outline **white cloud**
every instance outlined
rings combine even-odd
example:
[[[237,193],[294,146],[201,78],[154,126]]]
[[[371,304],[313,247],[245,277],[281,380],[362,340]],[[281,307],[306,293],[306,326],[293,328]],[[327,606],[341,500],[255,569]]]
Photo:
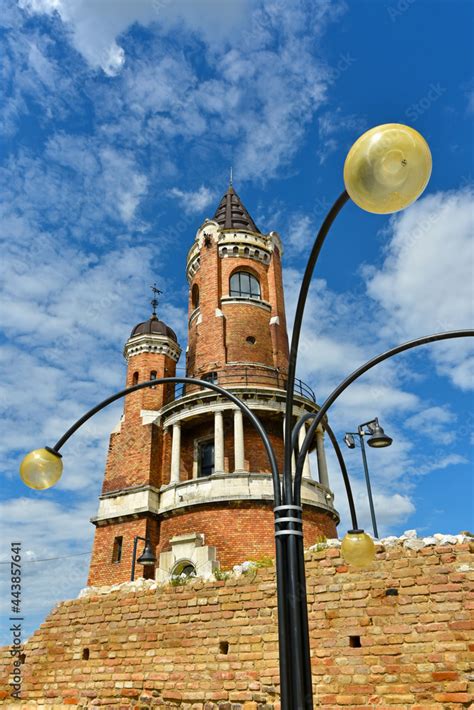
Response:
[[[288,232],[285,236],[285,246],[288,245],[296,251],[300,251],[310,246],[314,240],[314,235],[315,233],[312,219],[307,215],[300,213],[293,216],[290,223]]]
[[[410,494],[391,491],[378,480],[377,469],[372,463],[370,470],[373,499],[378,529],[381,536],[392,533],[398,526],[403,525],[416,510],[415,505]],[[354,465],[354,459],[360,459],[360,451],[353,451],[348,456],[344,453],[349,472],[359,526],[372,533],[372,525],[365,480],[362,471]],[[347,530],[352,528],[352,522],[347,501],[347,494],[338,467],[338,463],[332,451],[328,446],[328,463],[331,474],[330,483],[335,496],[335,505],[341,517],[341,522],[339,528],[339,537],[343,536]]]
[[[383,534],[392,532],[416,512],[415,495],[419,476],[467,462],[458,452],[447,453],[442,448],[451,438],[442,430],[454,420],[449,406],[427,402],[422,395],[410,390],[407,385],[418,384],[419,372],[416,359],[395,358],[376,367],[350,386],[329,410],[329,420],[341,443],[357,495],[357,505],[364,528],[371,529],[360,451],[347,451],[342,443],[344,431],[354,431],[360,423],[378,416],[387,434],[394,438],[392,445],[382,450],[368,450],[369,465],[379,527]],[[392,345],[394,337],[401,341],[401,336],[385,327],[386,316],[383,310],[376,309],[364,293],[334,293],[324,281],[316,279],[312,286],[307,304],[298,359],[298,375],[314,387],[320,403],[341,380],[376,353],[382,352]],[[329,453],[331,484],[336,494],[335,504],[343,516],[342,530],[349,525],[347,506],[336,459]],[[291,324],[302,273],[292,268],[284,270],[288,319]],[[440,434],[439,449],[427,451],[415,428],[424,424],[427,428],[424,433],[433,436]],[[431,415],[431,428],[427,427]]]
[[[202,0],[198,5],[190,0],[173,3],[168,0],[124,0],[118,4],[102,0],[23,0],[22,6],[27,12],[59,15],[71,34],[73,43],[92,68],[100,68],[110,76],[118,75],[117,81],[104,84],[96,107],[98,119],[107,122],[107,134],[117,136],[129,143],[163,145],[163,150],[170,152],[164,140],[181,137],[212,136],[212,152],[228,160],[235,140],[240,148],[232,160],[239,180],[271,177],[294,156],[304,136],[305,127],[325,101],[328,86],[338,78],[320,56],[319,41],[328,24],[338,18],[345,8],[344,2],[324,2],[314,5],[295,0],[289,5],[279,0],[244,0],[224,5],[216,0]],[[207,73],[186,58],[181,50],[182,42],[203,42],[201,57]],[[149,27],[154,40],[145,50],[132,42],[134,23]],[[203,145],[196,149],[195,165],[201,164]],[[129,56],[124,48],[128,45],[135,49]]]
[[[384,263],[381,268],[367,267],[365,273],[369,293],[387,312],[385,336],[402,341],[440,331],[472,327],[474,322],[474,293],[472,275],[474,260],[472,236],[473,230],[473,191],[468,189],[457,191],[441,192],[425,197],[392,219],[390,242],[387,247]],[[471,338],[462,341],[435,344],[426,348],[437,365],[438,371],[450,378],[461,390],[474,387],[474,358]]]
[[[135,22],[144,26],[158,22],[166,30],[171,32],[183,25],[189,30],[198,33],[209,41],[223,41],[229,33],[234,32],[244,23],[253,4],[252,0],[241,0],[237,3],[227,3],[223,5],[220,0],[202,0],[197,4],[191,0],[181,0],[177,3],[166,0],[121,0],[117,3],[106,0],[20,0],[19,6],[30,13],[58,14],[63,22],[70,31],[75,48],[82,54],[91,67],[102,69],[106,75],[113,77],[121,71],[126,59],[124,48],[116,42]]]
[[[442,456],[438,459],[432,459],[428,461],[423,465],[417,467],[416,473],[419,475],[426,475],[436,470],[443,470],[452,466],[460,464],[468,464],[469,462],[464,456],[455,453]]]
[[[188,214],[198,214],[202,216],[207,208],[212,204],[215,199],[215,193],[207,187],[203,185],[196,190],[186,191],[176,187],[172,188],[169,192],[170,195],[178,200],[183,210]]]
[[[405,422],[405,426],[413,430],[419,435],[428,437],[439,445],[447,445],[453,443],[456,437],[455,425],[457,418],[448,406],[445,407],[433,406],[427,408],[408,418]]]

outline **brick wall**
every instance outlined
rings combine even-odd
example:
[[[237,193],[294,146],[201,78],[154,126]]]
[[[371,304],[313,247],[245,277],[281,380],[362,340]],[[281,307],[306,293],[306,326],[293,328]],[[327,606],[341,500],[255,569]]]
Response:
[[[190,508],[183,511],[178,511],[171,517],[162,519],[160,526],[160,540],[157,553],[171,550],[169,541],[173,536],[189,533],[205,533],[205,545],[217,547],[217,557],[222,569],[227,570],[249,559],[258,559],[274,555],[274,523],[273,504],[248,503],[238,501],[227,504],[211,504],[194,509]],[[336,537],[336,524],[327,515],[304,508],[304,525],[305,545],[310,546],[323,537]]]
[[[190,285],[189,316],[194,310],[192,296],[193,286],[199,287],[200,323],[196,317],[189,325],[187,368],[189,376],[198,376],[206,372],[222,369],[227,362],[259,363],[286,371],[288,364],[288,346],[280,254],[276,248],[268,265],[243,256],[220,259],[217,244],[213,243],[209,246],[202,246],[200,253],[201,265]],[[229,296],[229,279],[233,272],[242,270],[249,272],[256,276],[260,283],[262,299],[271,304],[271,312],[249,303],[222,303],[220,298]],[[255,344],[251,345],[245,340],[249,336],[255,337]],[[216,317],[216,309],[222,309],[225,317]],[[279,322],[270,323],[271,317],[277,317]]]
[[[88,584],[97,586],[110,585],[130,581],[134,540],[136,536],[149,537],[154,550],[158,543],[158,523],[150,516],[96,528],[89,572]],[[115,537],[122,537],[122,553],[120,562],[113,562],[112,557]],[[143,576],[145,570],[144,566],[136,565],[136,577]],[[145,544],[139,540],[137,557],[139,557]]]
[[[158,410],[174,397],[174,385],[157,385],[156,388],[147,388],[128,395],[124,401],[124,418],[120,432],[111,434],[102,493],[106,493],[139,485],[150,484],[159,487],[162,483],[160,461],[162,457],[162,432],[152,424],[144,426],[140,413],[142,409]],[[152,353],[142,353],[130,357],[127,368],[126,387],[132,386],[134,379],[134,373],[138,373],[138,382],[149,380],[151,371],[157,372],[157,378],[176,375],[176,362],[168,356]]]
[[[219,582],[193,581],[182,587],[166,587],[135,592],[122,591],[60,603],[26,645],[23,669],[23,703],[10,703],[8,681],[11,659],[7,648],[0,654],[0,705],[24,710],[38,707],[75,708],[94,707],[131,709],[153,707],[193,710],[270,710],[279,708],[276,609],[274,569],[262,569],[248,575]],[[473,701],[472,628],[472,555],[467,544],[410,550],[399,547],[378,551],[375,565],[365,572],[346,569],[336,548],[307,554],[307,568],[313,677],[316,707],[326,710],[365,710],[457,710],[470,707]],[[388,588],[398,591],[397,596],[386,596]]]

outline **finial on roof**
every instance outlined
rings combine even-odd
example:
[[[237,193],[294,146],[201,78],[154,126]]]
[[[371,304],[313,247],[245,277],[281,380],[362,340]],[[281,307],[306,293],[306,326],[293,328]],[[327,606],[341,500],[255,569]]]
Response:
[[[151,303],[153,309],[152,313],[152,317],[157,318],[157,314],[156,310],[159,302],[158,297],[158,296],[162,294],[163,292],[157,288],[156,282],[150,287],[153,293],[153,298],[150,303]]]
[[[229,187],[233,187],[233,167],[231,164],[230,170],[230,174]]]

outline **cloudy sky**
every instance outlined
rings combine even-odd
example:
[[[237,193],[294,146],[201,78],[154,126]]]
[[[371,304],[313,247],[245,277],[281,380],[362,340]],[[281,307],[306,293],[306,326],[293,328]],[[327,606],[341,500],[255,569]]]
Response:
[[[288,312],[293,312],[297,285],[316,228],[342,187],[342,167],[349,145],[367,128],[385,122],[410,123],[427,138],[433,153],[433,175],[425,195],[407,211],[391,217],[370,215],[349,204],[340,215],[321,257],[308,306],[298,372],[316,391],[320,402],[338,381],[371,356],[404,340],[432,332],[472,326],[472,129],[474,93],[470,46],[473,5],[469,1],[322,0],[1,0],[1,289],[2,334],[0,343],[2,424],[0,442],[2,477],[0,570],[6,585],[10,541],[23,541],[26,630],[34,629],[57,600],[75,596],[85,583],[93,531],[89,519],[96,511],[109,434],[120,414],[120,406],[105,411],[64,447],[65,476],[55,489],[38,494],[25,488],[18,477],[18,464],[26,451],[53,442],[83,411],[123,385],[125,369],[121,350],[132,326],[149,315],[149,285],[156,281],[164,292],[160,312],[186,345],[185,256],[204,217],[211,216],[226,186],[232,164],[236,189],[262,231],[279,230],[284,243]],[[472,529],[473,354],[467,340],[429,346],[386,363],[351,387],[332,410],[331,423],[339,437],[376,415],[395,441],[391,448],[368,453],[379,527],[383,535],[415,527],[421,535]],[[363,523],[370,530],[359,451],[345,450]],[[347,507],[331,455],[332,486],[342,515],[341,532],[348,528]]]

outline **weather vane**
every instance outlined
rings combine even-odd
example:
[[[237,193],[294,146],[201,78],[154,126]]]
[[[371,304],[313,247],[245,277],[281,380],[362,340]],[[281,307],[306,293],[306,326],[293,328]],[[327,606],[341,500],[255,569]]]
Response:
[[[156,310],[159,302],[158,297],[158,296],[162,294],[163,292],[157,288],[156,282],[150,287],[153,293],[153,298],[150,303],[151,303],[153,310],[152,315],[156,317],[157,315]]]

